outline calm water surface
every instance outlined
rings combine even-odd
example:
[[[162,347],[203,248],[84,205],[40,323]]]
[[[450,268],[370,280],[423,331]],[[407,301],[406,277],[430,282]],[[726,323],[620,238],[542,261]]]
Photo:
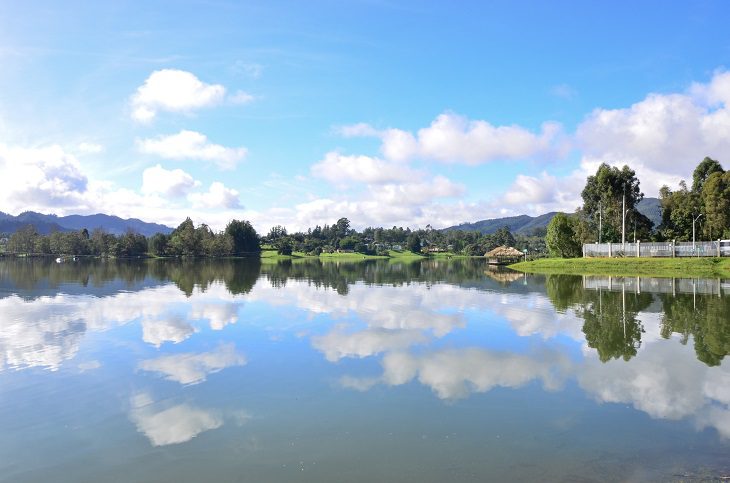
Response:
[[[489,269],[482,261],[369,262],[340,264],[315,262],[264,264],[254,261],[188,262],[82,262],[57,264],[40,261],[0,261],[0,481],[306,481],[310,482],[401,481],[708,481],[730,474],[730,365],[723,359],[730,350],[730,281],[522,275]]]

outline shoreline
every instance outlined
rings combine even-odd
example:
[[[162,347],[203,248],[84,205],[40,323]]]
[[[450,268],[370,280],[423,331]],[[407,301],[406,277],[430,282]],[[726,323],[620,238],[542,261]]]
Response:
[[[713,278],[730,278],[730,258],[705,257],[705,258],[576,258],[569,259],[548,258],[516,263],[508,266],[509,268],[526,273],[547,274],[583,275],[642,276],[662,278],[685,278],[690,277]]]

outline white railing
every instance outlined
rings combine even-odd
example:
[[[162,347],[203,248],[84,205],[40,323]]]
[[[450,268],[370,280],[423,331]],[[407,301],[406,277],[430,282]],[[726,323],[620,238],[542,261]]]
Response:
[[[725,296],[730,295],[730,284],[728,280],[716,279],[665,278],[627,277],[601,276],[583,276],[583,285],[584,289],[614,291],[625,291],[629,293],[661,293],[674,294],[681,293]]]
[[[717,240],[718,241],[680,242],[641,242],[621,243],[583,244],[583,257],[713,257],[730,256],[730,242]]]

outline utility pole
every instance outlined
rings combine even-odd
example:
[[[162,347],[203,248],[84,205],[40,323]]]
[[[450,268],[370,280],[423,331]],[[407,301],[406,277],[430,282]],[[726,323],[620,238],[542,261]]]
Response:
[[[702,213],[701,213],[695,218],[693,218],[692,231],[693,229],[693,250],[695,250],[695,223],[702,215]]]
[[[626,196],[625,192],[626,190],[626,186],[624,183],[624,189],[622,207],[622,246],[625,251],[625,220],[626,210],[625,206],[626,200]]]
[[[602,228],[602,205],[600,200],[599,203],[599,234],[598,238],[599,240],[599,244],[601,244]]]

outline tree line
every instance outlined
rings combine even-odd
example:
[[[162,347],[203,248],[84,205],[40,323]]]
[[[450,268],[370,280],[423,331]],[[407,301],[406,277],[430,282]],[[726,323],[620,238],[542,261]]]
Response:
[[[674,191],[667,186],[663,186],[660,191],[662,218],[660,225],[655,227],[651,221],[637,209],[637,205],[644,197],[634,170],[626,165],[619,169],[602,163],[595,174],[588,177],[581,195],[583,203],[573,214],[558,213],[549,223],[546,235],[546,244],[551,255],[568,258],[581,256],[583,244],[597,242],[670,241],[692,241],[694,224],[696,239],[730,239],[730,171],[725,171],[718,161],[705,157],[693,171],[692,184],[690,189],[684,180],[679,183],[679,189]]]
[[[90,233],[87,229],[69,232],[54,232],[48,235],[39,234],[31,224],[22,227],[8,238],[6,252],[16,254],[58,255],[115,257],[140,257],[148,254],[164,257],[216,257],[258,254],[260,250],[260,242],[258,234],[248,221],[232,220],[222,232],[215,232],[203,223],[196,228],[191,219],[187,219],[168,235],[159,233],[149,238],[131,231],[118,236],[97,228]]]
[[[274,226],[262,239],[262,243],[275,249],[281,254],[291,255],[294,251],[314,256],[322,254],[346,251],[374,255],[387,255],[390,250],[408,250],[415,253],[436,253],[443,252],[474,256],[482,256],[488,251],[500,245],[514,246],[529,250],[533,253],[545,252],[543,237],[514,235],[506,225],[491,234],[482,234],[476,231],[450,230],[435,230],[428,224],[425,229],[413,229],[400,227],[384,228],[367,227],[360,232],[351,228],[350,220],[341,217],[334,225],[316,226],[307,230],[290,233],[282,226]]]

